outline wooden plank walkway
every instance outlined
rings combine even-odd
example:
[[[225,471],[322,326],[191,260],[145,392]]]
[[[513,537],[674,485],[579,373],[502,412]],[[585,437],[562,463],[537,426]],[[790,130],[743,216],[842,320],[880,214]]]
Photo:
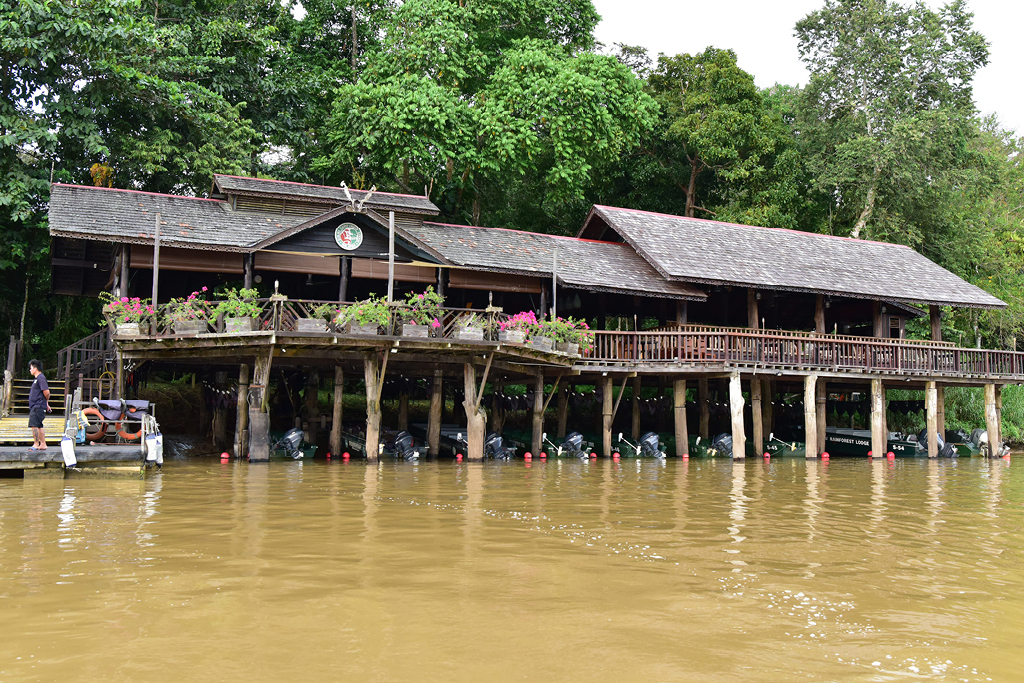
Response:
[[[8,445],[13,444],[23,444],[30,445],[33,441],[31,430],[28,426],[28,415],[12,415],[0,419],[0,444]],[[47,444],[58,444],[63,435],[64,423],[64,416],[53,413],[44,418],[44,430]]]
[[[78,463],[101,462],[142,462],[142,454],[140,445],[120,444],[97,444],[95,445],[77,445],[75,451]],[[17,467],[22,464],[37,463],[63,463],[63,458],[59,445],[51,446],[42,451],[32,451],[26,446],[15,446],[5,445],[0,447],[0,468],[6,468]]]

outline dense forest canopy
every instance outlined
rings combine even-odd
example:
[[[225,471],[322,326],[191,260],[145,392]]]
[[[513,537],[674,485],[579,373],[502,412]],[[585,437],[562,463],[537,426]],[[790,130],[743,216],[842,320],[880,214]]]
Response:
[[[208,193],[214,172],[256,174],[282,179],[429,194],[446,221],[567,234],[576,230],[592,202],[906,244],[1010,303],[1009,311],[955,313],[944,320],[947,338],[971,345],[979,334],[990,346],[1013,347],[1024,323],[1024,304],[1019,295],[1024,269],[1024,178],[1019,137],[976,113],[970,83],[989,55],[963,0],[955,0],[938,10],[886,0],[828,0],[794,27],[810,75],[808,85],[759,89],[730,50],[710,48],[698,54],[650,55],[641,47],[595,43],[596,11],[587,0],[183,0],[0,0],[0,332],[24,337],[42,356],[95,329],[95,312],[78,301],[49,296],[46,208],[50,180],[198,195]]]

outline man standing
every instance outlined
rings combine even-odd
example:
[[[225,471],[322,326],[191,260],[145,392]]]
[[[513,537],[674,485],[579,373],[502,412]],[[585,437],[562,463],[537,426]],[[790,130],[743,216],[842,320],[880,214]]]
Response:
[[[29,418],[28,425],[32,430],[34,442],[30,450],[36,451],[46,449],[44,429],[44,422],[45,414],[50,412],[49,400],[50,394],[47,381],[42,372],[42,363],[37,359],[32,359],[29,363],[31,375],[35,378],[30,390],[28,402],[29,406]]]

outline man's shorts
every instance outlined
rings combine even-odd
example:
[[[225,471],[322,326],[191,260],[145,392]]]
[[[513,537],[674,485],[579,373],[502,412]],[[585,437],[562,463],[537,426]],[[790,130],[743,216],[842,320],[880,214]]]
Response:
[[[45,407],[37,407],[35,408],[31,408],[29,414],[28,426],[31,428],[42,428],[45,415]]]

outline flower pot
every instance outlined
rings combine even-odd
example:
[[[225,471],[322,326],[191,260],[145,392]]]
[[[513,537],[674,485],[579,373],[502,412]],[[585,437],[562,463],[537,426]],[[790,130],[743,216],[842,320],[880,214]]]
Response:
[[[549,352],[553,350],[553,339],[546,337],[537,336],[531,338],[529,342],[530,347],[537,350]]]
[[[345,334],[360,336],[377,336],[379,326],[375,324],[360,325],[351,321],[345,326],[344,331]]]
[[[404,323],[402,326],[402,336],[409,337],[427,338],[429,335],[430,326]]]
[[[115,331],[115,336],[141,336],[142,334],[139,322],[125,322],[117,324]]]
[[[197,334],[207,332],[207,325],[206,321],[198,320],[190,320],[188,321],[181,321],[173,322],[173,329],[175,334]]]
[[[556,342],[555,346],[555,350],[559,352],[574,356],[579,355],[579,347],[578,343],[564,342]]]
[[[327,332],[327,325],[326,321],[320,318],[298,318],[296,321],[296,331],[301,332]]]
[[[522,344],[524,342],[525,336],[524,332],[517,330],[507,330],[498,332],[498,338],[499,342],[506,343]]]
[[[457,329],[456,334],[456,338],[460,340],[467,340],[482,341],[484,337],[484,331],[482,327],[462,327]]]
[[[237,334],[251,332],[255,329],[254,319],[251,317],[229,317],[225,319],[225,333],[230,334]]]

